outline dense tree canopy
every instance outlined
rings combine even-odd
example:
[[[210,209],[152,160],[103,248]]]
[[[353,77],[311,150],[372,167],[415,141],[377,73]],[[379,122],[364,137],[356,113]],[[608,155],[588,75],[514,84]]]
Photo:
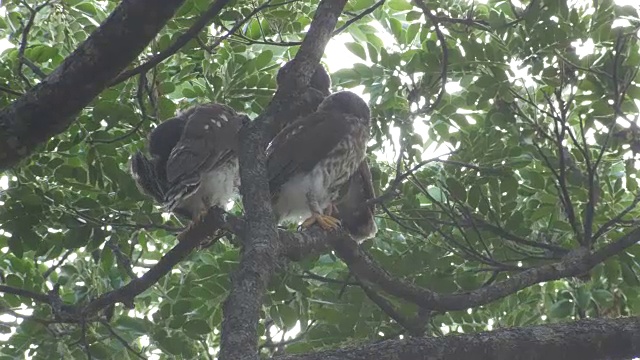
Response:
[[[0,57],[0,322],[3,342],[0,359],[117,359],[128,358],[177,359],[270,357],[292,359],[440,358],[535,359],[581,354],[582,358],[632,358],[640,355],[640,193],[638,177],[640,81],[639,7],[612,1],[393,0],[253,1],[195,0],[151,1],[11,0],[0,5],[0,36],[7,39]],[[367,99],[373,115],[368,155],[376,193],[377,235],[358,246],[342,231],[275,229],[265,203],[263,146],[273,135],[266,126],[301,95],[322,53],[332,79],[332,91],[351,89]],[[183,108],[211,101],[225,103],[254,120],[243,128],[242,199],[225,210],[213,209],[203,222],[191,228],[138,191],[127,169],[131,153],[144,148],[148,131]],[[294,56],[297,62],[284,87],[276,89],[275,73]]]

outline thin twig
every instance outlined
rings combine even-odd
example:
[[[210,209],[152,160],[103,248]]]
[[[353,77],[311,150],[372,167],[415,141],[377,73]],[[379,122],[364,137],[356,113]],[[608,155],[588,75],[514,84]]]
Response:
[[[26,64],[25,52],[28,41],[28,35],[34,23],[37,13],[45,7],[49,5],[50,1],[48,0],[32,9],[25,1],[21,3],[29,10],[30,14],[26,24],[21,35],[21,39],[20,44],[18,51],[18,66],[17,70],[18,74],[29,88],[32,86],[30,82],[27,77],[23,74],[22,70],[22,66]],[[34,71],[35,73],[43,78],[47,76],[44,74],[40,71]],[[28,65],[33,71],[33,67],[38,68],[31,63],[32,66]]]
[[[200,32],[215,16],[217,16],[222,9],[231,0],[216,0],[211,5],[194,23],[191,27],[176,39],[176,41],[164,50],[154,56],[146,62],[132,69],[124,71],[117,76],[110,84],[111,87],[128,79],[133,76],[147,71],[174,54],[178,51]]]
[[[425,331],[425,324],[418,323],[406,317],[396,310],[388,300],[376,292],[370,287],[361,282],[360,286],[369,299],[374,303],[387,315],[414,336],[422,336]]]
[[[74,249],[68,249],[62,256],[58,262],[46,270],[43,274],[43,278],[46,279],[60,266],[64,263],[64,262],[74,251]]]
[[[148,359],[147,358],[143,356],[140,352],[136,351],[127,341],[118,334],[113,329],[109,323],[103,319],[102,320],[101,318],[100,323],[105,326],[109,333],[117,339],[122,345],[124,347],[138,358],[144,360]]]
[[[23,93],[9,88],[4,86],[1,86],[0,84],[0,91],[2,91],[15,96],[22,96],[23,94]]]
[[[603,224],[595,233],[593,237],[594,242],[604,234],[612,227],[617,223],[627,214],[631,211],[636,208],[636,207],[640,201],[640,195],[636,195],[634,199],[631,204],[618,214],[614,217]]]
[[[436,35],[440,43],[442,53],[440,79],[440,90],[436,98],[423,113],[431,113],[440,103],[446,92],[445,88],[447,81],[448,57],[448,47],[443,33],[440,27],[440,21],[428,8],[426,4],[421,0],[413,0],[416,5],[421,9],[425,16],[427,18],[433,23]]]
[[[334,31],[333,36],[337,35],[346,29],[352,24],[363,18],[365,16],[370,14],[385,3],[385,0],[380,0],[370,7],[364,10],[359,14],[356,15],[352,18],[345,22],[345,24],[341,26]]]
[[[97,144],[95,143],[108,144],[118,142],[126,139],[138,131],[148,118],[145,107],[144,98],[144,91],[147,87],[146,72],[141,72],[139,76],[138,88],[136,94],[136,98],[138,102],[141,113],[141,120],[129,131],[121,135],[111,139],[92,139],[87,142],[90,144]]]
[[[360,284],[357,282],[350,282],[331,278],[319,275],[316,274],[310,271],[304,271],[303,275],[300,277],[320,281],[326,283],[330,283],[334,284],[356,286]]]
[[[87,322],[82,320],[81,325],[81,334],[80,343],[84,350],[86,354],[87,358],[87,360],[92,360],[92,356],[89,344],[87,340],[87,330],[88,332],[87,326]]]
[[[373,204],[381,204],[394,198],[399,195],[398,188],[406,178],[413,174],[422,167],[432,162],[442,161],[444,160],[439,159],[444,156],[448,156],[454,154],[456,151],[452,151],[433,158],[421,161],[405,172],[401,174],[396,173],[396,177],[388,187],[384,191],[381,195],[375,198],[369,200],[363,203],[363,207],[367,207]]]

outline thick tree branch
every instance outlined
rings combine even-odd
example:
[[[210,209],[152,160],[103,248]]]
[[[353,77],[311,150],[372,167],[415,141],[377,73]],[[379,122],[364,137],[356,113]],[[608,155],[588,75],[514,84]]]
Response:
[[[212,208],[204,220],[196,223],[178,236],[178,244],[169,251],[150,269],[142,276],[133,280],[121,288],[104,294],[87,304],[81,311],[84,317],[88,317],[109,306],[118,302],[122,302],[131,309],[133,306],[133,301],[135,297],[156,283],[165,275],[177,264],[185,258],[196,247],[211,234],[212,229],[219,229],[225,221],[226,216],[223,210],[216,208]]]
[[[224,318],[222,325],[220,359],[257,359],[258,354],[257,341],[257,325],[260,318],[260,310],[267,283],[273,274],[278,254],[278,244],[274,218],[270,204],[269,187],[267,181],[264,150],[260,123],[255,122],[244,127],[240,134],[240,176],[242,185],[241,189],[246,221],[243,235],[244,251],[238,269],[232,276],[232,290],[223,305]]]
[[[4,170],[15,165],[30,154],[38,145],[43,143],[53,136],[62,132],[70,125],[75,115],[106,87],[116,75],[132,61],[154,37],[185,0],[171,0],[159,2],[152,0],[131,0],[121,2],[108,19],[55,70],[46,78],[10,105],[0,111],[0,170]]]
[[[346,262],[350,269],[360,279],[377,285],[390,294],[416,304],[427,309],[438,311],[461,310],[486,304],[533,285],[542,282],[580,275],[612,256],[637,243],[640,238],[640,228],[636,228],[616,241],[592,253],[582,247],[571,252],[557,262],[523,271],[512,276],[505,280],[471,291],[452,294],[440,294],[431,290],[419,287],[392,276],[382,268],[353,241],[340,241],[336,239],[331,240],[338,256]]]
[[[343,8],[347,1],[343,0],[320,1],[320,3],[314,17],[309,30],[296,55],[292,62],[291,66],[282,78],[282,83],[287,86],[279,86],[275,95],[264,114],[258,118],[270,126],[266,131],[265,141],[272,139],[280,128],[274,124],[273,117],[287,107],[288,103],[306,89],[313,74],[324,52],[326,45],[334,33],[335,26]]]
[[[237,271],[232,276],[232,289],[223,306],[223,318],[220,353],[220,359],[258,359],[257,329],[263,297],[269,280],[273,274],[278,256],[280,255],[278,238],[271,209],[269,189],[267,181],[264,150],[266,143],[272,138],[274,127],[269,127],[273,120],[273,116],[282,110],[292,94],[307,86],[330,38],[338,19],[347,0],[323,0],[319,5],[306,37],[294,59],[291,69],[284,81],[293,86],[280,87],[266,111],[251,124],[246,124],[240,134],[240,176],[242,185],[241,190],[245,212],[246,225],[242,235],[244,239],[244,252]],[[301,76],[292,79],[292,74]]]
[[[502,329],[490,332],[440,337],[416,337],[399,340],[389,340],[377,343],[321,352],[275,357],[274,360],[358,360],[362,359],[393,360],[400,359],[423,360],[455,359],[500,360],[595,359],[629,359],[640,355],[640,317],[613,319],[588,319],[570,323]]]

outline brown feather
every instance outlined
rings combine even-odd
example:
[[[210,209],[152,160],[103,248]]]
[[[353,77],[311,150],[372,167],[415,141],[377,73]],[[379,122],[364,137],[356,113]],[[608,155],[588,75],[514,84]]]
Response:
[[[377,231],[377,227],[374,220],[375,204],[365,205],[366,201],[373,199],[375,195],[370,169],[366,159],[360,165],[357,171],[351,177],[341,190],[339,199],[335,205],[338,211],[338,218],[342,220],[342,224],[352,236],[355,240],[360,241],[373,237]]]
[[[311,114],[286,127],[275,137],[267,151],[267,169],[269,176],[269,183],[272,194],[277,193],[283,184],[297,174],[311,171],[347,134],[349,126],[346,115],[333,112],[324,111]]]
[[[179,142],[173,149],[167,163],[167,179],[170,184],[198,176],[203,169],[211,169],[227,160],[231,154],[237,147],[237,133],[242,124],[241,119],[234,110],[226,106],[218,104],[208,104],[191,108],[185,115],[187,122]],[[227,117],[225,121],[221,116]]]

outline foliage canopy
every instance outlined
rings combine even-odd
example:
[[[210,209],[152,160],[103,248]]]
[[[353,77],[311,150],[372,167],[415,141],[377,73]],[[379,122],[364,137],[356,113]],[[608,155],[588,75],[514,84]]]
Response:
[[[378,196],[398,189],[399,197],[387,197],[377,213],[378,235],[362,245],[372,258],[396,277],[443,294],[466,292],[504,282],[528,270],[561,261],[575,248],[594,252],[619,241],[637,227],[639,195],[637,173],[640,56],[638,40],[638,9],[606,0],[597,2],[544,0],[467,2],[463,0],[348,2],[338,24],[340,31],[329,46],[343,46],[359,60],[341,67],[341,59],[328,58],[334,91],[354,88],[369,98],[373,122],[369,159]],[[191,105],[211,101],[224,103],[254,118],[265,110],[276,90],[275,72],[295,55],[316,10],[317,1],[257,2],[232,1],[201,31],[167,59],[104,90],[64,132],[44,143],[32,157],[2,175],[5,187],[0,194],[0,271],[3,286],[38,293],[56,292],[65,304],[80,304],[121,286],[143,273],[174,245],[182,224],[139,193],[127,169],[130,154],[144,147],[146,134],[160,121]],[[561,322],[582,318],[640,315],[640,246],[629,243],[578,277],[544,278],[484,302],[451,311],[432,311],[374,289],[370,282],[362,288],[341,259],[328,252],[286,264],[274,274],[264,298],[258,333],[261,353],[271,355],[281,349],[292,354],[425,332],[436,336],[451,332],[470,333],[497,328]],[[193,253],[153,287],[135,298],[135,311],[116,304],[110,321],[81,324],[55,321],[53,307],[7,290],[0,297],[0,328],[6,339],[0,358],[78,358],[135,358],[134,351],[157,358],[195,358],[220,347],[221,305],[231,287],[230,276],[242,255],[228,238]],[[0,107],[5,107],[55,69],[119,4],[114,1],[71,0],[36,3],[29,0],[4,2],[0,33],[13,45],[0,55]],[[204,0],[187,0],[131,68],[148,61],[167,49],[194,24],[211,3]],[[391,316],[370,299],[372,293],[384,297],[397,313]],[[434,149],[452,151],[446,156],[433,158]],[[292,328],[294,340],[277,345]],[[229,212],[242,215],[239,202]],[[401,325],[397,317],[407,319],[414,326]]]

